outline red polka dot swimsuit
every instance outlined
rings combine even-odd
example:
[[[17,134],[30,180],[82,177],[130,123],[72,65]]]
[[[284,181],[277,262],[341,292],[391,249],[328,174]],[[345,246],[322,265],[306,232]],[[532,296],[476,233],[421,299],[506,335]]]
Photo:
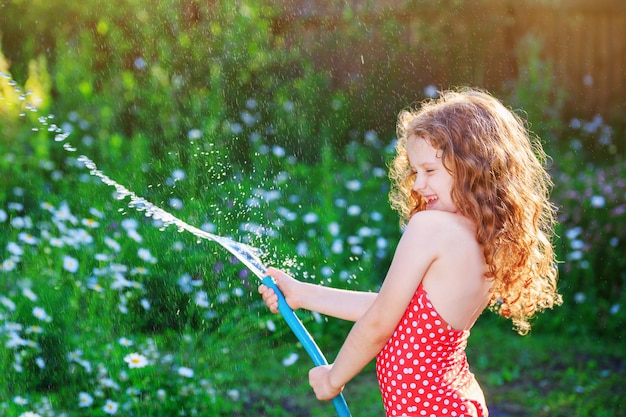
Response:
[[[391,338],[377,357],[376,370],[387,417],[398,416],[457,417],[487,417],[488,413],[483,394],[470,370],[465,353],[469,330],[455,330],[444,321],[432,305],[428,295],[420,284]]]

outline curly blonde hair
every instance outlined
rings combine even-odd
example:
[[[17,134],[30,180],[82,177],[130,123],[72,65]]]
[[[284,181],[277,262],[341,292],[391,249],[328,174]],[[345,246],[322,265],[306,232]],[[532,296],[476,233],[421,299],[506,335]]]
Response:
[[[544,167],[547,159],[538,138],[530,135],[523,120],[486,92],[474,89],[441,92],[439,97],[422,103],[419,109],[402,111],[399,115],[397,153],[390,166],[391,191],[389,196],[392,207],[400,213],[402,223],[406,223],[412,215],[426,208],[426,201],[413,189],[414,175],[409,163],[406,145],[409,137],[423,137],[440,152],[444,166],[454,178],[451,196],[460,213],[474,221],[477,226],[476,238],[482,249],[487,267],[487,279],[494,280],[489,306],[503,316],[511,319],[519,334],[526,334],[530,329],[529,319],[537,312],[562,303],[561,297],[557,292],[557,270],[552,241],[555,223],[555,208],[548,199],[552,183]]]

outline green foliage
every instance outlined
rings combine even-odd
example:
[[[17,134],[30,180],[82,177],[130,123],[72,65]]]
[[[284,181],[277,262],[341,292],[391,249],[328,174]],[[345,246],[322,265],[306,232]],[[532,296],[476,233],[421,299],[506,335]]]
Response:
[[[287,269],[302,279],[344,288],[376,290],[382,281],[400,233],[397,219],[388,207],[385,163],[393,152],[391,134],[380,135],[370,127],[381,123],[385,87],[402,85],[410,68],[397,69],[403,50],[390,51],[387,66],[368,67],[372,57],[365,53],[366,81],[384,83],[364,92],[351,85],[337,86],[275,27],[275,10],[268,1],[153,3],[128,0],[89,7],[18,1],[8,3],[0,19],[8,60],[0,54],[0,171],[4,180],[0,193],[0,332],[0,365],[7,383],[0,385],[0,412],[11,416],[35,409],[42,415],[105,415],[116,407],[128,415],[327,415],[330,407],[316,403],[306,385],[307,358],[289,331],[261,305],[256,292],[256,278],[215,244],[166,228],[112,197],[112,191],[87,173],[75,157],[83,153],[96,161],[106,174],[189,223],[262,249],[264,262]],[[511,106],[526,112],[533,131],[542,138],[552,159],[553,201],[559,207],[558,254],[565,305],[538,317],[534,333],[602,338],[610,345],[624,338],[626,266],[625,260],[626,166],[619,155],[615,131],[600,118],[563,120],[563,93],[556,89],[550,65],[541,58],[541,46],[531,38],[520,51],[520,78],[509,87]],[[613,390],[619,375],[604,372],[613,362],[623,367],[622,357],[599,364],[567,360],[551,365],[552,356],[541,358],[539,371],[531,356],[499,339],[505,330],[485,335],[487,353],[475,359],[485,382],[497,394],[512,384],[525,387],[516,402],[532,402],[532,415],[546,415],[562,405],[570,415],[576,411],[569,404],[582,387],[595,398],[575,407],[589,413]],[[322,348],[332,359],[350,325],[298,312]],[[347,45],[365,32],[354,11],[346,6],[341,15],[350,32],[333,34]],[[368,400],[355,407],[363,417],[379,406],[376,388],[365,382],[354,390]],[[402,36],[398,22],[388,21],[381,36],[390,46]],[[418,31],[443,52],[442,38],[426,26]],[[25,32],[29,22],[41,32],[39,41]],[[486,321],[488,328],[509,327],[493,317]],[[547,378],[554,394],[537,389]],[[431,80],[413,79],[422,89]],[[145,366],[130,368],[133,357]],[[55,24],[62,13],[70,23]],[[379,78],[394,67],[394,77]]]

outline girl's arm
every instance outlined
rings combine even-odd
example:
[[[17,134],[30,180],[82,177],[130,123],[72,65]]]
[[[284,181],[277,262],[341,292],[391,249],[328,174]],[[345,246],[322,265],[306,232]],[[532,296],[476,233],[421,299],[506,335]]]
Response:
[[[270,267],[266,271],[274,280],[283,293],[288,305],[294,310],[301,308],[329,316],[350,321],[357,321],[370,307],[378,294],[374,293],[337,289],[298,281],[282,271]],[[278,312],[278,299],[273,290],[262,284],[259,289],[264,301],[272,312]]]
[[[309,375],[310,382],[319,400],[330,400],[340,393],[344,385],[359,372],[380,352],[391,336],[415,292],[417,287],[430,267],[438,258],[442,240],[442,226],[429,212],[419,212],[411,219],[399,243],[385,281],[371,306],[355,324],[343,345],[333,365],[313,368]]]

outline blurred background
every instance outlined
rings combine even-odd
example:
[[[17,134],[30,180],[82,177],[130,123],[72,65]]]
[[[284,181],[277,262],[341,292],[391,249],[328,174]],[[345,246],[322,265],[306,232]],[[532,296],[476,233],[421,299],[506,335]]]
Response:
[[[303,280],[352,289],[376,290],[384,276],[400,234],[397,216],[388,208],[386,166],[393,155],[397,112],[450,88],[467,85],[487,89],[525,119],[550,156],[549,168],[554,184],[552,198],[559,211],[556,246],[564,305],[538,316],[529,337],[512,333],[510,323],[487,311],[474,328],[467,353],[495,416],[612,416],[624,414],[621,396],[625,368],[626,238],[626,4],[620,0],[531,0],[523,2],[486,0],[295,1],[289,0],[42,1],[0,0],[0,322],[0,366],[6,380],[0,383],[0,413],[8,416],[159,415],[240,416],[333,416],[332,406],[317,402],[307,387],[308,358],[283,323],[260,304],[253,275],[214,244],[171,229],[137,211],[83,167],[77,156],[84,154],[113,179],[196,227],[259,247],[265,263],[284,267]],[[372,366],[345,389],[353,415],[364,417],[383,415]],[[351,325],[304,312],[298,312],[331,360]]]

